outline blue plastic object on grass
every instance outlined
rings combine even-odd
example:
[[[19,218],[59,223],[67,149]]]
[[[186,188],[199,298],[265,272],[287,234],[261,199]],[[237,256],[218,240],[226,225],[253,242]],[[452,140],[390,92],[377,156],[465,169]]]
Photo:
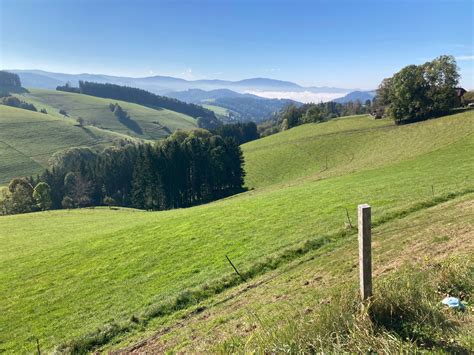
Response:
[[[445,305],[446,305],[450,308],[456,308],[454,309],[464,310],[465,308],[464,304],[457,298],[455,297],[445,297],[441,302]]]

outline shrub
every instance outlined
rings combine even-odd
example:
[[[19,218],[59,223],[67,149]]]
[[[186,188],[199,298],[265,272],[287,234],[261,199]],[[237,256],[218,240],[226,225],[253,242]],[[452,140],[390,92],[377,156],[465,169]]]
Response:
[[[33,111],[37,111],[36,107],[33,104],[22,101],[17,97],[13,96],[7,96],[2,98],[1,103],[8,106],[24,109]]]
[[[111,197],[109,196],[105,196],[104,200],[103,201],[104,204],[110,207],[114,205],[115,204],[116,204],[115,200]]]
[[[63,199],[61,204],[64,209],[71,209],[75,207],[74,204],[74,202],[72,198],[68,196],[65,196]]]

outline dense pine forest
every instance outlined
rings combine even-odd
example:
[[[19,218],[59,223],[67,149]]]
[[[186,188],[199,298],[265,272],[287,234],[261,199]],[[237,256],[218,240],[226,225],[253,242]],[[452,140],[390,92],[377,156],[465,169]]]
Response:
[[[260,136],[257,129],[257,125],[253,122],[246,122],[244,123],[240,122],[233,124],[227,124],[219,126],[216,130],[212,131],[216,134],[224,138],[233,138],[238,144],[242,144],[258,139]]]
[[[168,138],[155,144],[135,144],[124,142],[119,146],[108,148],[99,154],[87,148],[73,148],[54,155],[51,168],[36,178],[17,178],[12,180],[8,187],[8,196],[2,200],[0,208],[3,214],[20,213],[42,210],[105,205],[123,206],[151,210],[159,210],[186,207],[210,201],[243,191],[244,176],[242,151],[234,139],[230,138],[223,139],[204,130],[197,130],[189,132],[178,131]]]

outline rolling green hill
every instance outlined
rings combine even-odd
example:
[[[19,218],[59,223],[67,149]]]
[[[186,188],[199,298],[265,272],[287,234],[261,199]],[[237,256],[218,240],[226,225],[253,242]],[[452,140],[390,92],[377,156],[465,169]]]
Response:
[[[354,221],[356,204],[367,202],[373,206],[374,227],[391,228],[404,217],[423,212],[427,208],[456,198],[472,200],[474,157],[474,111],[420,123],[396,127],[387,121],[377,121],[364,117],[351,117],[315,125],[306,125],[244,145],[248,186],[257,188],[243,194],[198,207],[159,212],[148,212],[125,209],[112,210],[103,208],[47,212],[0,217],[0,292],[6,300],[0,304],[0,346],[3,351],[33,352],[37,336],[45,351],[74,339],[69,345],[87,349],[105,343],[109,346],[118,341],[127,341],[127,335],[137,339],[168,325],[181,322],[187,308],[199,301],[209,302],[214,296],[241,282],[226,261],[227,254],[246,277],[250,279],[322,248],[337,249],[345,240],[353,240],[355,232],[344,228],[346,207]],[[219,319],[209,327],[223,322]]]
[[[8,183],[13,177],[34,175],[44,170],[48,163],[49,158],[56,152],[66,148],[82,146],[101,149],[120,139],[134,139],[153,140],[163,138],[178,129],[188,130],[196,127],[196,120],[183,114],[164,109],[158,110],[131,103],[100,98],[79,94],[50,90],[32,89],[26,93],[14,95],[24,101],[34,104],[38,111],[46,108],[47,114],[0,105],[0,151],[2,159],[0,163],[0,185]],[[119,121],[111,111],[109,107],[110,103],[118,103],[129,115],[142,132],[135,131]],[[85,127],[80,127],[75,120],[80,117],[85,120]],[[58,112],[65,109],[68,118]]]
[[[45,107],[49,114],[60,116],[59,110],[63,109],[74,119],[81,117],[89,124],[107,130],[143,139],[159,139],[169,135],[172,132],[178,129],[191,129],[196,127],[196,120],[189,116],[165,109],[153,109],[139,105],[118,100],[106,99],[85,95],[60,91],[37,89],[30,89],[29,93],[18,96],[23,100],[32,103],[39,109]],[[142,135],[130,129],[119,121],[109,109],[110,103],[118,103],[129,114],[130,118],[138,124],[143,132]]]
[[[308,124],[243,145],[247,163],[246,168],[247,175],[246,182],[249,187],[261,187],[276,183],[294,183],[300,179],[315,180],[372,168],[412,158],[449,145],[464,137],[468,137],[474,133],[473,111],[463,113],[432,120],[416,125],[397,126],[390,120],[373,120],[368,116],[354,116],[338,118],[324,124]]]
[[[47,167],[49,158],[56,152],[63,149],[76,146],[83,146],[100,149],[111,144],[115,141],[125,137],[124,135],[96,128],[91,126],[79,127],[75,121],[62,118],[52,114],[45,114],[7,106],[0,105],[0,185],[8,183],[13,178],[19,176],[27,176],[39,173]]]

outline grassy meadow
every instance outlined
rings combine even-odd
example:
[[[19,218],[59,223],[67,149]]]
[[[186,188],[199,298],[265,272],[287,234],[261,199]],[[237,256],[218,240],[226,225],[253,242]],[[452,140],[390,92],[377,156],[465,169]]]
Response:
[[[250,187],[262,187],[277,183],[296,183],[299,179],[315,180],[354,172],[405,160],[436,150],[454,143],[461,137],[468,137],[474,133],[473,111],[470,111],[438,119],[433,119],[417,125],[396,126],[390,119],[372,120],[369,115],[363,116],[343,117],[324,124],[307,124],[243,145],[244,155],[249,163],[246,167],[246,184]]]
[[[34,104],[38,111],[46,108],[47,114],[6,106],[0,104],[0,154],[1,158],[0,169],[0,185],[7,184],[13,177],[34,175],[43,171],[48,165],[48,161],[53,154],[63,149],[74,147],[89,147],[100,150],[121,139],[133,139],[154,140],[164,138],[177,129],[189,130],[196,127],[196,120],[189,116],[165,109],[154,109],[122,101],[105,99],[84,95],[51,90],[37,89],[30,89],[28,93],[22,94],[14,94],[22,100]],[[140,127],[142,132],[138,133],[130,129],[119,121],[109,109],[109,103],[118,103]],[[80,117],[85,120],[85,125],[81,128],[75,120]],[[70,117],[65,117],[58,112],[64,109]]]
[[[222,116],[228,117],[229,115],[229,110],[225,108],[218,106],[207,104],[203,104],[202,106],[212,111],[216,114]]]
[[[162,304],[174,304],[165,315],[173,318],[173,312],[181,310],[200,300],[192,298],[201,293],[186,290],[210,290],[217,294],[225,289],[222,279],[233,272],[224,256],[228,254],[240,270],[251,275],[265,271],[265,264],[277,260],[284,261],[285,250],[298,252],[305,245],[335,244],[345,227],[345,207],[349,210],[354,222],[357,203],[368,202],[373,206],[374,225],[379,225],[474,190],[474,135],[474,111],[420,123],[397,127],[384,120],[376,121],[364,116],[344,118],[321,124],[305,125],[244,145],[248,186],[256,189],[220,201],[192,208],[158,212],[102,208],[47,212],[0,217],[0,291],[5,300],[0,306],[0,350],[8,351],[32,352],[35,346],[34,339],[38,336],[45,349],[51,350],[56,346],[116,323],[125,324],[123,330],[138,329],[132,323],[142,332],[162,314]]]
[[[64,109],[73,120],[81,117],[89,124],[107,130],[143,139],[159,139],[169,135],[172,132],[178,129],[191,129],[196,127],[196,120],[189,116],[165,109],[154,109],[139,105],[118,100],[100,98],[87,95],[58,91],[41,89],[29,89],[29,93],[19,95],[20,99],[34,104],[38,109],[45,108],[50,114],[62,116],[58,110]],[[142,129],[142,134],[135,132],[119,122],[109,108],[109,103],[118,103]]]
[[[79,127],[76,122],[58,117],[54,115],[41,113],[7,106],[0,105],[0,185],[8,183],[13,178],[19,176],[28,176],[42,172],[48,165],[49,158],[56,152],[63,149],[76,146],[83,146],[100,149],[123,137],[123,135],[89,126]]]

